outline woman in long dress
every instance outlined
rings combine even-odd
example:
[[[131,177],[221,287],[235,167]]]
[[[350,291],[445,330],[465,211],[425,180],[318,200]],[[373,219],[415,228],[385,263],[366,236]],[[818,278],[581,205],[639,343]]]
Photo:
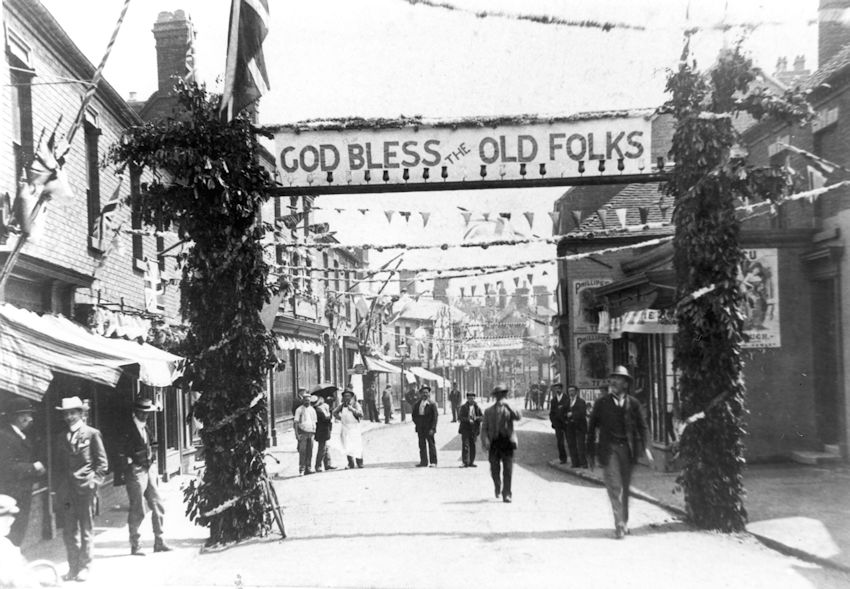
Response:
[[[363,416],[363,411],[356,399],[355,393],[349,386],[342,391],[342,403],[334,410],[333,415],[341,421],[341,429],[340,433],[343,450],[347,457],[348,464],[346,468],[363,468],[362,436],[360,422]]]

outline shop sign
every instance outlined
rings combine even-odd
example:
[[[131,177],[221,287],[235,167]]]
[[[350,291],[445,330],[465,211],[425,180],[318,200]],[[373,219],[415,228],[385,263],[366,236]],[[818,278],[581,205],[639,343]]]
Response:
[[[590,333],[592,334],[582,334],[574,336],[574,368],[576,376],[576,385],[580,388],[598,388],[607,386],[612,364],[612,348],[609,336],[602,334]]]
[[[739,283],[743,295],[744,331],[747,340],[742,344],[742,348],[777,348],[781,346],[778,253],[776,247],[767,249],[744,249],[744,260],[740,268]]]
[[[573,320],[574,332],[596,332],[600,321],[598,300],[594,294],[593,289],[609,284],[614,281],[610,278],[589,278],[591,279],[573,280],[571,294],[573,313]]]
[[[411,119],[365,121],[337,120],[279,126],[275,128],[276,164],[284,185],[291,188],[382,185],[430,185],[447,182],[506,181],[601,176],[637,175],[653,172],[650,154],[651,126],[649,117],[633,113],[611,113],[603,116],[592,115],[548,118],[526,116],[485,120],[476,118],[434,121],[415,118]]]
[[[492,351],[523,350],[524,346],[522,338],[492,338],[490,339],[473,339],[469,340],[463,344],[463,350],[468,353],[478,353]]]
[[[317,306],[314,302],[295,296],[294,314],[299,317],[316,320],[318,316]]]

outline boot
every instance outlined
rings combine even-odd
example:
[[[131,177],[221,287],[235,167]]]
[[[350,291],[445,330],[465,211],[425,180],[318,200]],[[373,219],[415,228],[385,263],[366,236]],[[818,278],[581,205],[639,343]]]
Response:
[[[145,554],[142,550],[138,541],[131,541],[131,555],[136,556],[145,556]]]
[[[357,458],[356,461],[357,468],[363,468],[364,466],[363,459],[361,458]]]
[[[351,469],[355,468],[355,462],[354,457],[350,456],[347,456],[347,460],[348,464],[346,468]]]
[[[154,552],[167,552],[172,551],[172,548],[165,543],[161,537],[155,538],[154,548]]]

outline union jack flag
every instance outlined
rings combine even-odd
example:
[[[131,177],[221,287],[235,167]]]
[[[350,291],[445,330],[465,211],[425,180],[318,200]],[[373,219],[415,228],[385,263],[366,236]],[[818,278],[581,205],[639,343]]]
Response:
[[[221,102],[222,116],[228,121],[233,119],[243,109],[269,91],[269,82],[262,48],[262,44],[269,31],[269,9],[267,0],[232,0],[224,89]]]

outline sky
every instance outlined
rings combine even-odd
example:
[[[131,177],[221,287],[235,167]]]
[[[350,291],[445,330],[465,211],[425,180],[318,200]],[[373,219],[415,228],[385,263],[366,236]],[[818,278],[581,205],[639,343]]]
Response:
[[[432,117],[522,114],[560,114],[602,109],[654,107],[663,102],[666,73],[679,61],[684,29],[702,27],[691,43],[699,65],[708,66],[721,47],[737,42],[744,28],[736,26],[724,33],[719,25],[752,25],[743,46],[766,72],[773,72],[778,56],[806,55],[808,68],[816,68],[816,0],[448,0],[462,10],[454,11],[396,0],[269,0],[271,28],[264,46],[272,90],[260,103],[260,123],[271,124],[330,117],[422,115]],[[480,212],[510,212],[517,233],[551,236],[548,212],[565,189],[468,191],[448,193],[326,196],[318,198],[318,221],[328,221],[342,243],[459,243],[466,228],[457,206]],[[156,66],[152,27],[159,12],[183,9],[190,14],[197,30],[196,57],[200,79],[220,91],[226,53],[229,0],[133,0],[105,71],[105,77],[125,98],[133,91],[143,100],[156,88]],[[120,0],[42,0],[90,60],[98,64],[124,2]],[[555,246],[542,244],[507,248],[431,250],[405,253],[405,266],[434,268],[555,257]],[[478,19],[473,12],[484,10],[509,14],[546,15],[627,25],[605,32],[599,29],[548,25],[493,16]],[[453,287],[503,280],[511,290],[514,275],[526,280],[529,269],[484,280],[453,281]],[[552,265],[533,268],[535,284],[555,284]],[[383,210],[414,211],[408,223],[397,215],[388,224]],[[377,264],[398,252],[371,255]],[[522,213],[534,212],[534,224],[530,229]],[[433,213],[425,228],[418,211]]]

